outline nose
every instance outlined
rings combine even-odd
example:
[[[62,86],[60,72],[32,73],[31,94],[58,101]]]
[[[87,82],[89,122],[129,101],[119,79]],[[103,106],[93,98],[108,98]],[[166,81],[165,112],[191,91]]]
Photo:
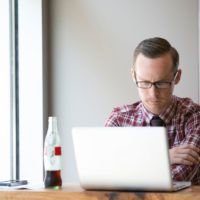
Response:
[[[152,98],[153,97],[154,98],[158,97],[159,93],[159,89],[154,85],[153,84],[151,88],[149,88],[149,92]]]

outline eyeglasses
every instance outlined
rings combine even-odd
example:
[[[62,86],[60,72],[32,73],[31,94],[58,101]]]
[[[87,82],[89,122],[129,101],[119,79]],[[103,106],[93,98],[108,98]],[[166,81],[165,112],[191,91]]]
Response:
[[[178,71],[176,71],[172,80],[170,81],[159,81],[155,82],[145,81],[137,81],[136,79],[136,84],[138,88],[147,89],[151,88],[153,84],[156,88],[161,89],[166,89],[170,88],[175,79],[177,72]],[[135,76],[136,78],[136,74],[135,72]]]

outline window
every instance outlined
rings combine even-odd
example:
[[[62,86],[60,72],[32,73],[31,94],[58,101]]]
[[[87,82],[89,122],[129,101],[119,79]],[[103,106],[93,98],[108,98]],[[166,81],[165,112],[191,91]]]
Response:
[[[10,138],[12,128],[11,126],[12,116],[11,109],[12,105],[11,92],[11,76],[10,78],[11,72],[11,59],[10,61],[11,50],[10,45],[11,47],[10,38],[11,34],[10,33],[10,8],[9,1],[7,0],[0,0],[0,26],[1,24],[0,31],[0,53],[1,57],[0,62],[0,161],[1,165],[0,178],[2,180],[8,179],[12,175],[11,168],[11,142],[11,136]]]
[[[18,19],[19,33],[18,31],[19,39],[19,135],[20,147],[19,151],[20,155],[20,160],[19,164],[20,170],[19,174],[21,179],[27,179],[31,182],[41,182],[43,178],[43,136],[45,128],[43,128],[43,117],[47,122],[47,118],[44,118],[44,111],[43,109],[46,104],[43,104],[43,94],[44,92],[43,85],[45,81],[43,78],[43,44],[42,13],[42,0],[18,0]]]
[[[43,89],[45,80],[43,80],[43,61],[42,20],[42,0],[0,0],[0,74],[0,161],[1,165],[0,180],[5,180],[15,178],[26,179],[30,182],[41,182],[43,178],[43,138],[44,130],[43,126],[44,110],[44,96]]]

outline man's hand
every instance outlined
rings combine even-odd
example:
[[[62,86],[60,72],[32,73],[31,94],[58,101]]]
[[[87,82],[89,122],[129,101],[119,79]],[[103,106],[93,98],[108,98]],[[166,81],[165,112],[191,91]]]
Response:
[[[200,160],[200,154],[199,156],[200,150],[200,149],[195,146],[191,144],[186,144],[176,147],[173,148],[169,150],[169,153],[171,164],[175,164],[192,165],[197,164]]]

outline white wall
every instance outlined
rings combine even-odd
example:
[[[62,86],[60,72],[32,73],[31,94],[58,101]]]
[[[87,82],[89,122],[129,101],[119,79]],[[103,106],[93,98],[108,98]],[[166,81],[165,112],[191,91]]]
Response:
[[[159,36],[164,37],[170,41],[179,51],[181,60],[180,64],[183,71],[182,81],[176,90],[176,94],[180,96],[190,96],[194,101],[198,101],[198,8],[198,0],[147,0],[100,0],[49,0],[49,52],[50,74],[49,78],[50,88],[49,102],[50,108],[49,115],[53,114],[58,116],[59,128],[62,138],[63,152],[63,181],[78,181],[73,154],[71,134],[71,127],[76,126],[103,126],[105,121],[113,106],[135,102],[138,98],[136,89],[131,79],[130,72],[133,51],[137,44],[142,40],[149,37]]]

